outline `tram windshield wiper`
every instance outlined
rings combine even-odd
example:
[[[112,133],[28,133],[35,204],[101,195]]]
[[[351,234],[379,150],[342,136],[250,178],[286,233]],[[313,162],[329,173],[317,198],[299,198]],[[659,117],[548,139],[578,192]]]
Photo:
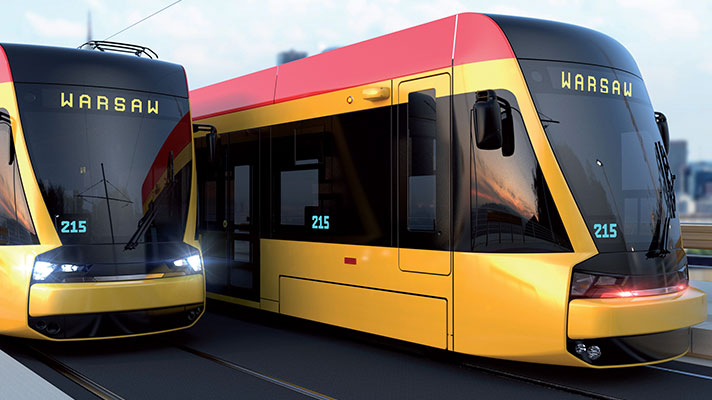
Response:
[[[173,153],[172,150],[169,154],[169,158],[166,172],[168,179],[160,194],[149,204],[148,210],[140,220],[139,220],[137,228],[125,246],[123,250],[132,250],[137,247],[141,237],[142,237],[155,218],[162,204],[163,199],[167,197],[166,193],[171,192],[176,182],[174,172],[174,160]]]
[[[662,143],[656,141],[655,146],[656,159],[659,172],[659,181],[661,192],[660,194],[665,204],[659,215],[655,231],[649,248],[647,254],[648,258],[660,257],[664,257],[671,252],[667,248],[668,237],[671,218],[675,218],[676,214],[676,210],[674,186],[675,177],[670,168],[666,152]]]

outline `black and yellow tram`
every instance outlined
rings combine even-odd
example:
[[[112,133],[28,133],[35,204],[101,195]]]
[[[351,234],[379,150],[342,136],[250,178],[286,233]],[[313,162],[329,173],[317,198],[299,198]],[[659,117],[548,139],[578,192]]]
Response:
[[[181,66],[141,57],[85,50],[11,44],[1,44],[0,51],[0,334],[31,338],[65,340],[127,336],[178,329],[193,325],[203,312],[205,294],[201,257],[195,235],[197,197],[193,158],[192,134],[185,72]],[[92,45],[104,51],[101,42]],[[144,51],[139,46],[130,51]]]
[[[197,137],[196,146],[200,192],[200,229],[205,260],[208,297],[467,354],[533,362],[602,368],[660,362],[684,355],[689,349],[689,327],[706,319],[705,294],[690,286],[667,157],[667,126],[661,114],[655,114],[635,60],[621,44],[601,33],[571,25],[531,19],[465,13],[191,91],[193,118],[216,128],[218,133]]]

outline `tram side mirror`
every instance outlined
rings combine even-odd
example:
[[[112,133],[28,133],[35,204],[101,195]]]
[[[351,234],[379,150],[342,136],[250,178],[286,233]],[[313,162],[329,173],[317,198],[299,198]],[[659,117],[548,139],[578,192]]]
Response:
[[[475,135],[475,141],[478,148],[485,150],[491,150],[502,149],[503,155],[506,156],[513,154],[513,122],[511,108],[508,102],[497,97],[494,90],[486,90],[476,92],[476,98],[475,105],[473,106],[471,119],[472,123],[471,129]]]
[[[497,98],[500,103],[501,116],[502,134],[502,156],[506,157],[513,156],[515,148],[514,129],[514,125],[511,105],[507,101],[500,97]]]
[[[668,154],[669,152],[669,147],[670,143],[669,132],[666,116],[660,112],[655,112],[655,118],[662,140],[665,149]]]
[[[209,158],[211,162],[214,161],[215,157],[216,141],[217,131],[215,127],[211,125],[207,124],[193,124],[193,129],[194,133],[201,132],[207,132],[206,136],[207,144],[208,144]]]
[[[13,165],[15,158],[15,153],[11,121],[9,113],[6,109],[0,107],[0,125],[6,125],[8,134],[8,142],[9,152],[8,165]]]

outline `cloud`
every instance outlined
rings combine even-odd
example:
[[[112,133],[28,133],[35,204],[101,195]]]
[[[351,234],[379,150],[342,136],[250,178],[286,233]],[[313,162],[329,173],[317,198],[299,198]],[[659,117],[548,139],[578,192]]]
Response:
[[[62,37],[67,38],[82,37],[86,32],[86,27],[84,23],[75,22],[60,18],[49,18],[30,12],[26,12],[25,17],[36,32],[43,36],[52,37]]]
[[[636,29],[644,31],[657,41],[668,41],[680,39],[695,39],[701,36],[704,29],[704,25],[701,18],[705,13],[697,7],[682,8],[679,1],[663,0],[616,0],[622,11],[622,21],[632,21],[636,23]]]

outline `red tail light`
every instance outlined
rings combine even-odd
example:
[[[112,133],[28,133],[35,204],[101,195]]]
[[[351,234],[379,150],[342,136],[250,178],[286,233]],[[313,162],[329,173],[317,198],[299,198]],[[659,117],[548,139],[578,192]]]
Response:
[[[668,285],[657,285],[657,287],[646,285],[637,287],[631,276],[619,276],[597,275],[578,272],[574,272],[571,283],[571,298],[624,298],[648,296],[660,295],[682,291],[687,288],[687,278],[683,276]]]

